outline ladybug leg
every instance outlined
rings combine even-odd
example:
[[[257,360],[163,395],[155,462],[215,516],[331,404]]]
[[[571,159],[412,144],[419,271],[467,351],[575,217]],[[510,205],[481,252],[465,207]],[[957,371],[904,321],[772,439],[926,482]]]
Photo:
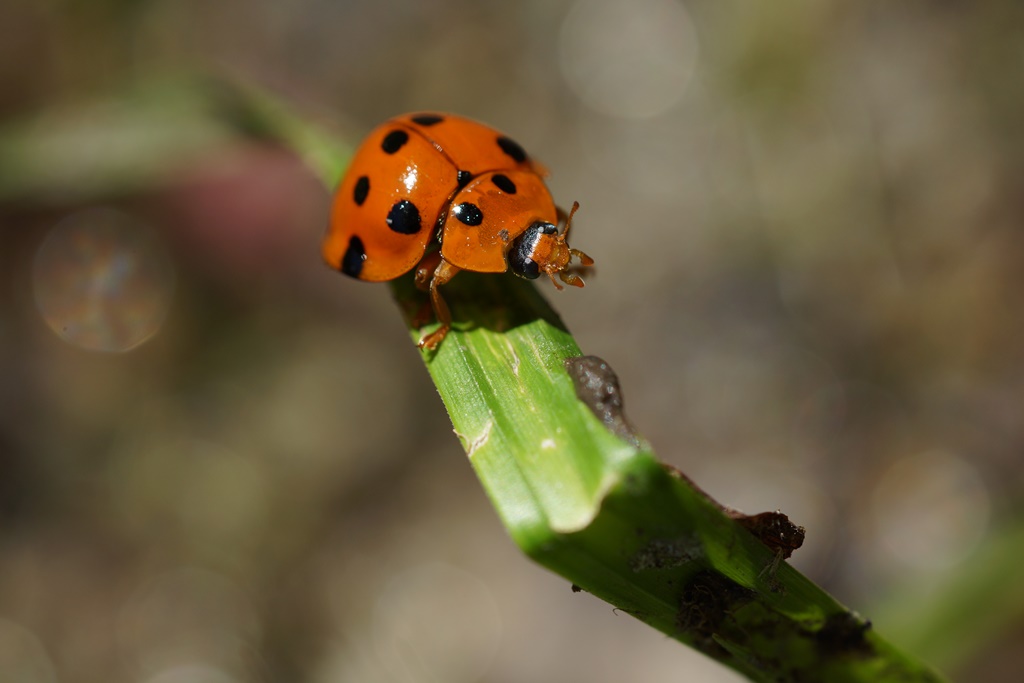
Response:
[[[417,266],[414,276],[414,282],[417,289],[425,292],[429,290],[431,278],[441,261],[441,255],[439,250],[434,250],[424,256]]]
[[[414,283],[417,289],[424,292],[429,291],[430,281],[441,260],[440,251],[434,250],[423,257],[417,266],[414,275]],[[433,309],[429,298],[420,307],[412,319],[411,324],[416,328],[421,328],[432,320]]]
[[[432,315],[432,307],[429,299],[422,303],[413,317],[410,324],[417,329],[421,328],[430,322]]]
[[[452,265],[441,259],[429,283],[430,300],[440,325],[435,331],[421,338],[416,346],[432,350],[444,339],[451,327],[451,315],[448,307],[440,293],[438,288],[451,280],[461,269]]]

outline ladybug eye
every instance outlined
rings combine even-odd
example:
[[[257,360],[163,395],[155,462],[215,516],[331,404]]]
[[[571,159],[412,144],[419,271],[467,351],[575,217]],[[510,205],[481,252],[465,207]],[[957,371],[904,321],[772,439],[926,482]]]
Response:
[[[535,222],[525,232],[513,241],[508,257],[509,266],[516,275],[528,279],[536,279],[540,273],[539,265],[534,257],[535,251],[543,235],[552,235],[557,234],[557,227],[551,224],[542,222]]]
[[[519,276],[528,279],[535,279],[539,277],[539,265],[529,256],[529,252],[520,248],[517,244],[509,254],[509,264],[512,271]]]

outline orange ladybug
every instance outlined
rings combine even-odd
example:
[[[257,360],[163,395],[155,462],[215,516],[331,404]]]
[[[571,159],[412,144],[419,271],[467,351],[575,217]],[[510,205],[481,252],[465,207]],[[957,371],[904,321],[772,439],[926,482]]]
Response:
[[[594,260],[566,243],[577,204],[567,216],[557,208],[542,178],[547,173],[543,166],[530,158],[519,144],[493,128],[462,117],[435,113],[416,113],[395,117],[373,130],[358,149],[334,197],[330,227],[321,252],[329,265],[347,275],[366,281],[388,281],[416,268],[416,287],[429,292],[432,308],[441,326],[418,341],[418,347],[433,349],[443,340],[451,326],[451,314],[438,289],[462,270],[495,273],[511,270],[523,278],[534,279],[545,273],[560,290],[556,275],[565,283],[582,288],[584,280],[568,269],[573,256],[581,266],[591,266]],[[565,229],[559,234],[557,224],[564,218]],[[439,242],[439,249],[430,249],[432,241]]]

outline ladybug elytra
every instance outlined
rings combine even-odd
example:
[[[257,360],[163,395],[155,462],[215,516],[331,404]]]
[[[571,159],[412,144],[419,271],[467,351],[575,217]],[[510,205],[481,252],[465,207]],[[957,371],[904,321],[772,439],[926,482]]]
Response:
[[[510,138],[484,124],[448,114],[416,113],[393,118],[372,131],[357,151],[334,197],[329,231],[322,247],[326,263],[352,277],[369,281],[393,280],[415,268],[416,287],[429,292],[431,305],[441,326],[418,341],[418,347],[433,349],[443,340],[451,326],[451,315],[438,289],[462,270],[497,274],[510,270],[530,280],[546,274],[559,290],[559,281],[582,288],[583,280],[569,268],[574,256],[582,267],[593,265],[593,260],[581,251],[569,247],[567,240],[576,203],[568,215],[557,208],[543,180],[546,170]],[[565,226],[560,234],[557,225],[563,221]]]

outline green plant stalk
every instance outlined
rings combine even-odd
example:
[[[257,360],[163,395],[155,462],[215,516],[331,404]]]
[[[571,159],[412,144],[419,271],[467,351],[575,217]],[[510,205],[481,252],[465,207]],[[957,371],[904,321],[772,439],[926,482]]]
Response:
[[[142,84],[107,97],[41,112],[39,116],[0,125],[0,202],[47,204],[84,203],[145,192],[176,180],[180,171],[213,151],[242,141],[275,145],[294,152],[331,188],[347,164],[350,149],[309,121],[297,117],[278,100],[258,89],[222,79],[184,75],[146,78]]]
[[[464,273],[444,288],[456,325],[436,351],[422,354],[471,463],[512,538],[527,555],[578,587],[757,681],[940,681],[939,675],[893,648],[866,623],[784,562],[694,485],[662,466],[641,439],[635,444],[614,435],[578,396],[564,361],[582,354],[571,336],[533,284],[512,277]],[[425,300],[406,277],[392,286],[409,322]],[[425,330],[411,329],[413,340]]]

